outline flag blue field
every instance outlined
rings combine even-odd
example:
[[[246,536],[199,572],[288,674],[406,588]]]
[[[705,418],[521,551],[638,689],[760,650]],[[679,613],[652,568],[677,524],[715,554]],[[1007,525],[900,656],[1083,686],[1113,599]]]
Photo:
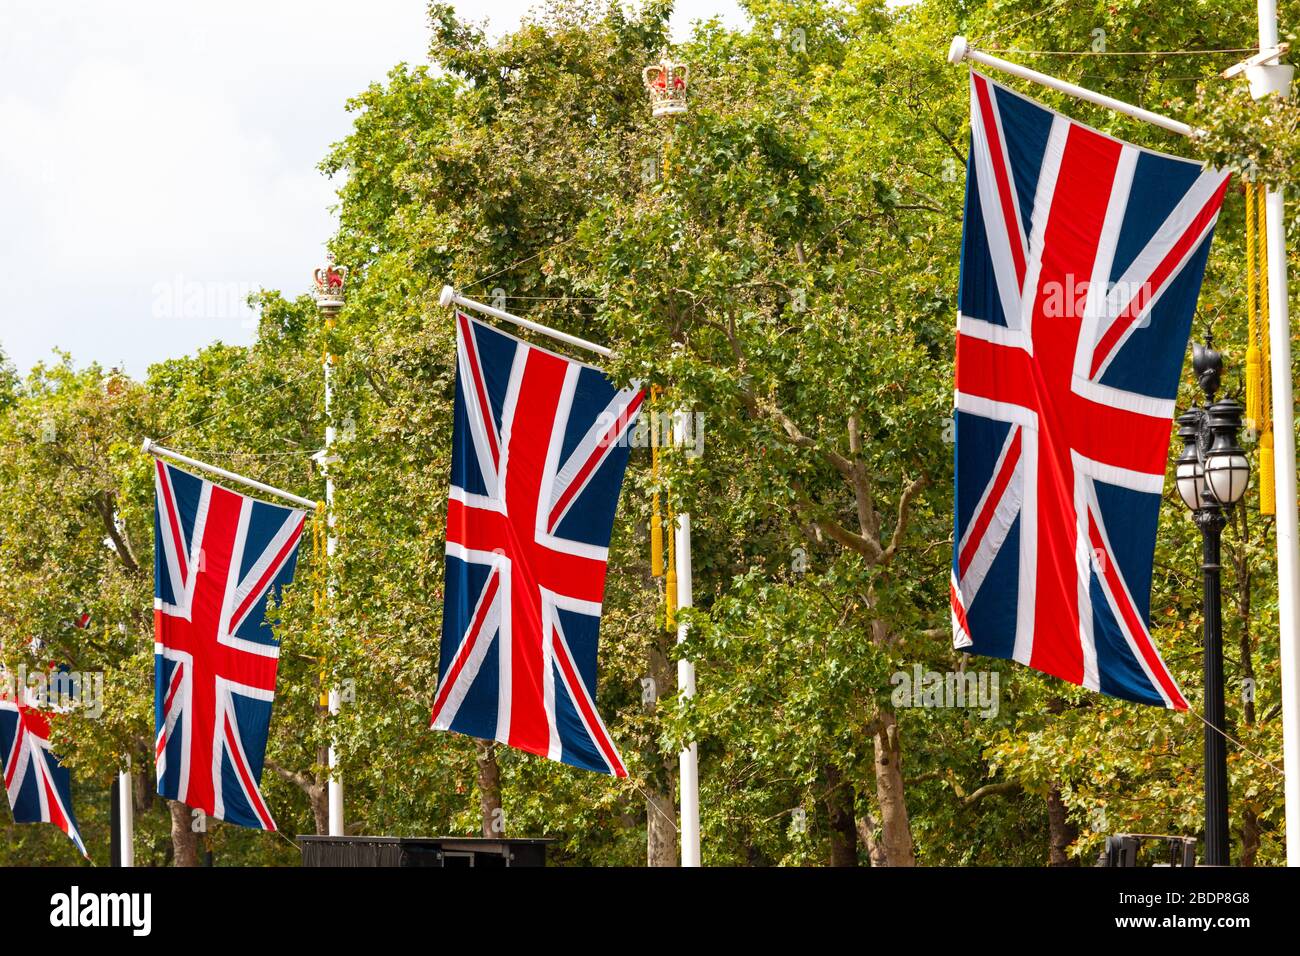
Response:
[[[596,709],[597,644],[610,535],[629,452],[627,437],[645,397],[640,390],[617,389],[600,370],[528,344],[459,313],[452,473],[447,525],[446,591],[438,686],[431,721],[432,726],[502,743],[581,768],[625,777],[627,771]]]
[[[971,124],[956,353],[955,533],[950,592],[955,646],[973,653],[1012,659],[1065,680],[1124,699],[1184,710],[1188,705],[1150,637],[1149,606],[1155,535],[1180,370],[1228,174],[1122,142],[1070,120],[980,75],[971,73]]]
[[[155,460],[155,750],[158,792],[218,819],[248,827],[273,830],[277,827],[259,789],[276,684],[279,648],[265,615],[267,599],[292,581],[306,513],[260,501],[223,488],[162,461]]]

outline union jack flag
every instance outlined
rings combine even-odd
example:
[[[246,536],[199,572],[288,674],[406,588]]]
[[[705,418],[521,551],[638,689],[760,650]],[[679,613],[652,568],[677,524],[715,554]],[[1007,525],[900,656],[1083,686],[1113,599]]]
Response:
[[[955,645],[970,652],[1011,659],[1084,687],[1129,700],[1185,710],[1187,704],[1150,638],[1149,598],[1156,527],[1178,380],[1214,228],[1229,176],[1201,165],[1127,144],[1068,119],[979,75],[971,73],[971,122],[956,356],[956,467],[954,548],[950,589]]]
[[[231,491],[156,459],[155,542],[155,749],[158,792],[218,819],[251,828],[277,829],[259,789],[275,687],[279,648],[265,617],[267,598],[292,581],[306,512],[262,502]]]
[[[430,725],[501,743],[582,768],[625,777],[625,767],[596,709],[597,643],[609,543],[618,497],[629,454],[626,437],[644,400],[641,390],[617,390],[601,371],[524,342],[458,313],[457,369],[451,486],[448,507],[446,587],[439,679]]]
[[[71,776],[50,748],[50,715],[27,687],[7,688],[11,680],[0,670],[0,760],[9,803],[16,823],[50,823],[62,830],[74,843],[83,856],[89,857],[74,816],[71,795]]]

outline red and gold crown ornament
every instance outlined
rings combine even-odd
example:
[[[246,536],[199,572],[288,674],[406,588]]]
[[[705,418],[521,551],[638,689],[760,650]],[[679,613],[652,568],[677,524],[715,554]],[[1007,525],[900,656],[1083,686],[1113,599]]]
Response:
[[[644,82],[651,99],[652,115],[657,117],[681,114],[687,112],[687,90],[689,78],[689,68],[687,64],[672,60],[665,48],[658,63],[644,68],[643,73]]]
[[[337,312],[344,305],[344,291],[349,270],[346,266],[336,265],[332,254],[328,254],[324,265],[316,268],[313,272],[313,296],[319,310],[329,313]]]

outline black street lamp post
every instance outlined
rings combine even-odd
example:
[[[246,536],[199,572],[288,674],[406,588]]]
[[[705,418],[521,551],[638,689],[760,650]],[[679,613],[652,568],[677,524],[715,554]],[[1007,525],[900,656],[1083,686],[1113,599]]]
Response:
[[[1226,522],[1226,511],[1243,497],[1249,478],[1249,463],[1236,441],[1242,418],[1242,405],[1230,399],[1215,401],[1222,373],[1222,355],[1211,347],[1194,346],[1193,364],[1198,380],[1207,397],[1207,406],[1193,408],[1179,417],[1179,436],[1185,444],[1176,465],[1177,490],[1202,532],[1203,614],[1204,719],[1205,863],[1221,867],[1229,864],[1228,790],[1221,607],[1220,554],[1221,534]]]

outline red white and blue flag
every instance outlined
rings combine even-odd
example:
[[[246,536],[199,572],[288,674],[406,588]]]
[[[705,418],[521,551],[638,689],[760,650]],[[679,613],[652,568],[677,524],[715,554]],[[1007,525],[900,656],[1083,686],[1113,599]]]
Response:
[[[89,857],[79,832],[72,806],[70,772],[61,765],[50,744],[50,713],[30,689],[22,686],[9,688],[10,679],[0,670],[0,765],[10,806],[16,823],[50,823],[62,830],[74,843],[83,856]]]
[[[982,76],[971,73],[971,122],[956,356],[956,469],[954,550],[950,588],[955,645],[970,652],[1014,660],[1073,683],[1125,699],[1184,710],[1188,705],[1151,639],[1149,603],[1155,537],[1177,386],[1214,227],[1230,177],[1195,163],[1130,145],[1070,120]]]
[[[214,817],[249,828],[277,829],[261,793],[260,783],[275,687],[279,647],[265,616],[268,599],[292,581],[306,513],[239,495],[157,459],[155,477],[155,749],[158,792]]]
[[[451,490],[448,509],[446,587],[439,675],[431,726],[501,743],[582,768],[625,777],[625,767],[596,709],[598,632],[612,525],[630,448],[626,439],[645,396],[638,390],[618,390],[600,370],[531,345],[459,313]]]

